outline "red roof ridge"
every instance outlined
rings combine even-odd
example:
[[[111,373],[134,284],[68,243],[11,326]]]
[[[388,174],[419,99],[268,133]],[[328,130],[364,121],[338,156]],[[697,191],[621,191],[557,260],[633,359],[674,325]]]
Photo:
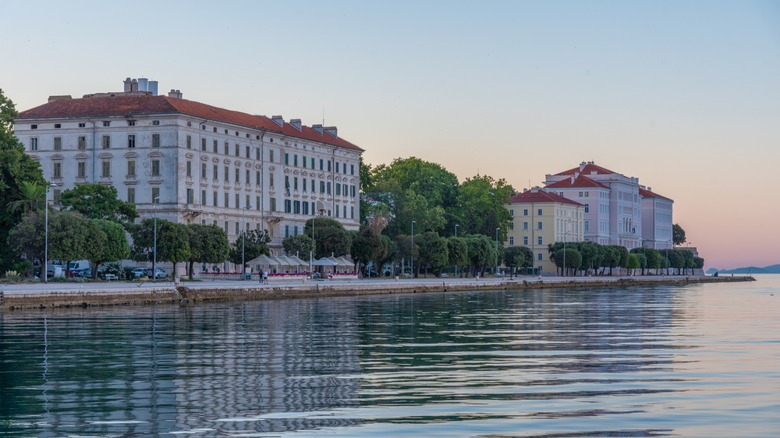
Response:
[[[510,197],[510,203],[520,203],[543,202],[554,202],[571,204],[581,206],[585,205],[551,192],[543,190],[527,190],[522,193],[516,194]]]
[[[568,177],[559,181],[550,184],[545,187],[549,188],[555,188],[578,187],[596,187],[610,189],[607,185],[601,183],[587,177],[588,176],[580,175],[575,178],[573,182],[571,177]]]

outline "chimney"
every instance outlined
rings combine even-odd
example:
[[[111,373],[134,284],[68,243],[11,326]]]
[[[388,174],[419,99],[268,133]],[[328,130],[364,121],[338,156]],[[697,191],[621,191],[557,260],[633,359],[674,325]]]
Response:
[[[573,185],[575,181],[576,175],[572,175],[571,178],[571,184]]]
[[[329,127],[323,127],[324,131],[335,138],[338,138],[337,131],[337,127],[333,126]]]
[[[173,98],[182,99],[182,94],[180,90],[171,89],[168,94],[168,97]]]
[[[323,128],[321,124],[315,124],[317,125],[312,125],[312,129],[322,136],[323,133]]]
[[[280,115],[275,115],[271,118],[274,123],[276,123],[279,127],[283,127],[284,125],[284,120],[282,116]]]
[[[133,79],[131,83],[131,92],[137,92],[138,90],[138,81],[135,79]]]
[[[49,102],[60,100],[69,100],[73,98],[69,95],[51,95],[53,96],[49,96],[48,101]]]
[[[148,91],[148,78],[138,78],[138,91]]]
[[[297,130],[300,132],[302,129],[302,124],[301,119],[291,119],[289,123],[292,126]]]
[[[158,94],[158,81],[149,81],[148,84],[148,90],[153,96],[157,96]]]
[[[132,81],[130,77],[127,77],[124,81],[124,91],[125,93],[133,91],[132,90]]]
[[[583,161],[582,163],[581,161],[580,167],[580,171],[583,171],[585,167],[587,164],[587,163]]]

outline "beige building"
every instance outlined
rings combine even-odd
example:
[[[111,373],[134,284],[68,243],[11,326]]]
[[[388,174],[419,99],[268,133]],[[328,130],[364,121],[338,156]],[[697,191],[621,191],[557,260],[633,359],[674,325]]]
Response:
[[[535,187],[530,190],[512,196],[506,207],[514,219],[508,231],[508,239],[504,246],[525,246],[532,250],[534,258],[534,269],[543,274],[554,274],[556,270],[555,265],[550,261],[548,245],[558,242],[578,242],[584,240],[583,227],[584,209],[582,204],[566,198],[546,189]]]
[[[55,202],[62,191],[80,184],[95,183],[117,187],[120,199],[134,203],[141,217],[151,217],[156,210],[158,217],[181,223],[216,224],[225,229],[233,242],[244,229],[270,230],[274,252],[279,254],[283,237],[302,233],[306,221],[319,213],[339,220],[348,229],[359,229],[359,159],[363,149],[339,137],[336,127],[304,126],[299,119],[286,121],[280,116],[265,117],[225,109],[185,99],[177,89],[164,96],[156,96],[156,82],[153,91],[138,90],[138,81],[127,79],[124,92],[92,94],[77,98],[54,96],[45,104],[20,113],[16,120],[15,133],[32,158],[40,162],[45,178],[58,186],[54,191]]]

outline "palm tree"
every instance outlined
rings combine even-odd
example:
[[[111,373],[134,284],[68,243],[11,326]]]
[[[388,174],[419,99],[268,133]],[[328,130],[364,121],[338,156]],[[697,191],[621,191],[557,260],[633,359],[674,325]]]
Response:
[[[20,199],[8,203],[8,208],[12,213],[21,208],[25,214],[35,211],[40,210],[44,208],[47,194],[46,186],[34,182],[24,181],[19,185]]]

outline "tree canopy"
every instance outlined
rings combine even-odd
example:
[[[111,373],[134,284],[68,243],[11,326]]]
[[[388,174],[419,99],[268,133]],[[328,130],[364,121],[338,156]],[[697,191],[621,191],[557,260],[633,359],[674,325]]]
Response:
[[[136,210],[135,205],[118,199],[118,192],[116,187],[99,184],[82,184],[63,192],[60,201],[63,208],[79,212],[88,218],[109,220],[120,223],[124,223],[131,222],[139,216]]]
[[[686,234],[684,230],[680,225],[674,223],[673,228],[673,244],[676,245],[680,245],[686,242]]]
[[[188,236],[190,252],[187,260],[188,264],[188,272],[191,280],[193,277],[193,267],[194,263],[220,263],[227,259],[229,253],[230,247],[226,232],[220,227],[215,225],[187,224],[186,228]]]

